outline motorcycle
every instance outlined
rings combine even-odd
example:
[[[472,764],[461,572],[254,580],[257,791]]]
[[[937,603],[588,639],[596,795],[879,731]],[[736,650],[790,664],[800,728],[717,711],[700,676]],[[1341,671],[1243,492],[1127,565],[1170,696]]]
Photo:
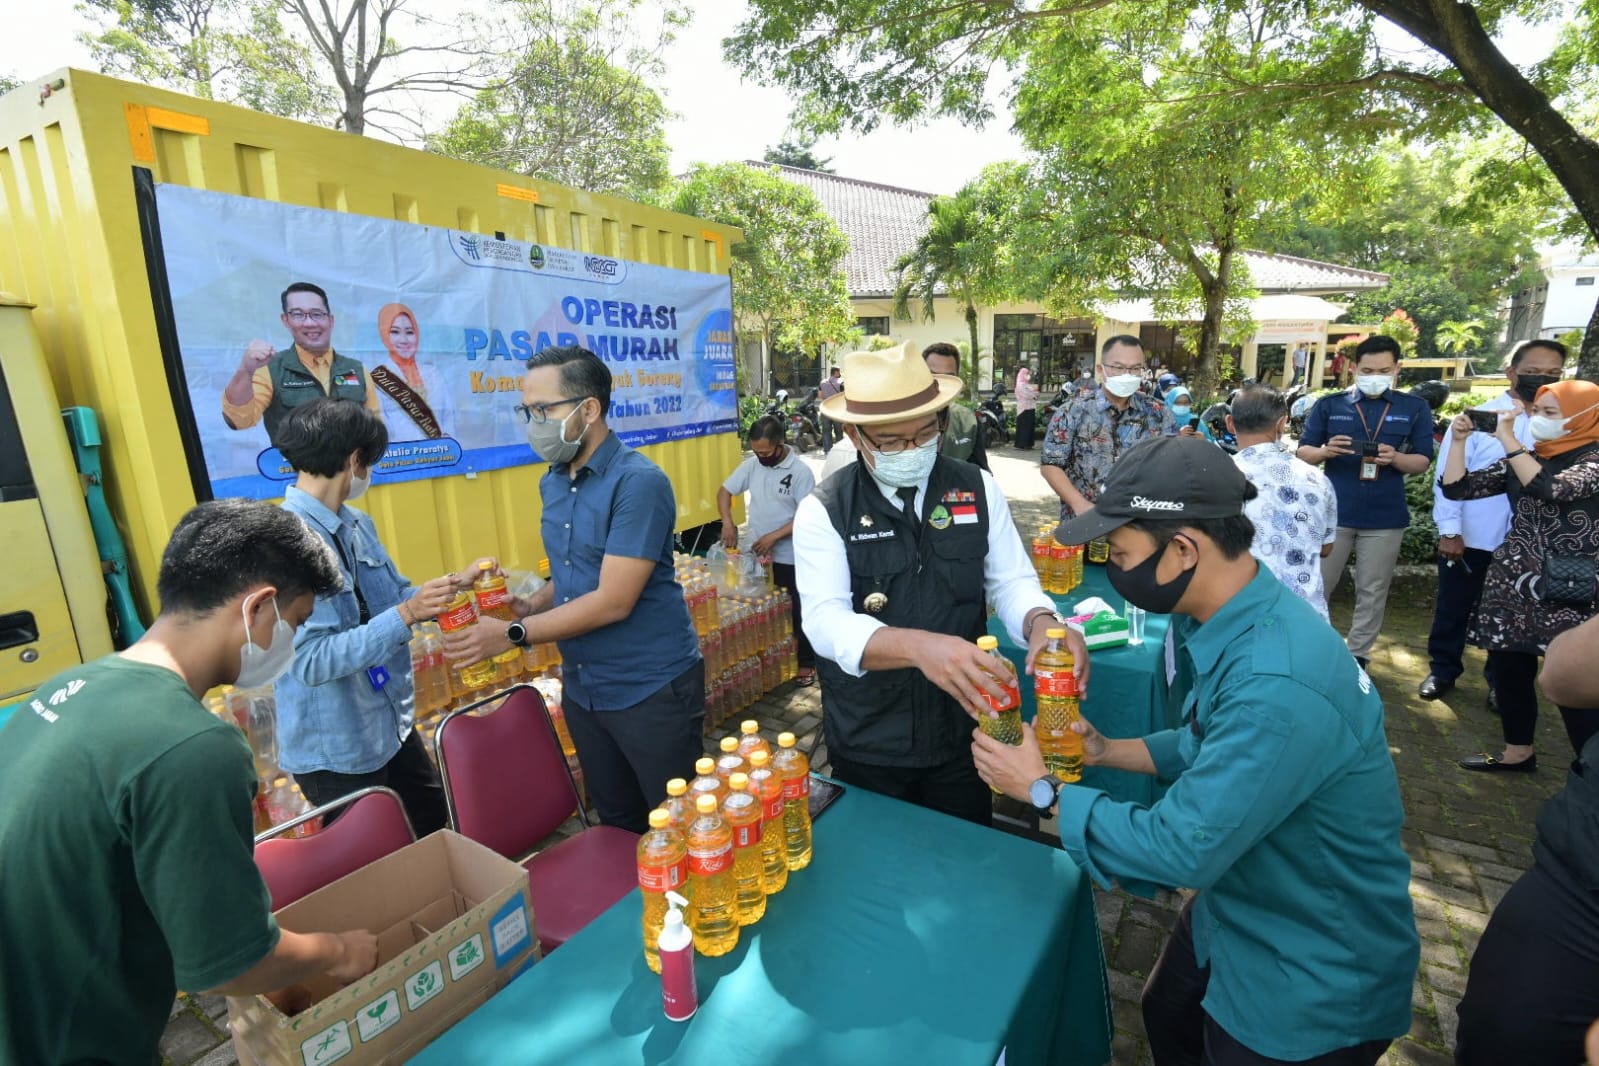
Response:
[[[1073,396],[1070,385],[1063,385],[1057,392],[1054,397],[1037,409],[1037,424],[1039,434],[1044,433],[1051,423],[1054,414],[1068,402]]]
[[[787,425],[787,438],[799,452],[804,453],[819,447],[821,442],[820,418],[818,392],[817,388],[810,388],[800,401],[789,409]]]
[[[1009,441],[1010,437],[1004,400],[1005,393],[1002,385],[995,383],[990,397],[981,404],[975,411],[979,430],[982,434],[985,449],[994,447],[996,443]]]
[[[1205,410],[1200,417],[1202,424],[1208,432],[1209,438],[1224,451],[1230,454],[1237,454],[1238,448],[1236,436],[1228,430],[1226,419],[1231,413],[1230,403],[1216,403]]]

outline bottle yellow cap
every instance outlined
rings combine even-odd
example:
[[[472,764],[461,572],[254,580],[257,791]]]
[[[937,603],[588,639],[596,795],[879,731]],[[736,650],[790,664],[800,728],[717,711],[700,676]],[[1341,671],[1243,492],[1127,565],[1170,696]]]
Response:
[[[770,764],[770,754],[767,750],[761,749],[756,749],[749,754],[749,761],[752,767],[758,769],[764,768]]]
[[[494,563],[487,559],[479,561],[477,565],[479,570],[486,572],[491,571],[494,567]]]
[[[666,787],[667,794],[670,796],[680,796],[686,794],[688,788],[688,784],[686,780],[682,778],[673,778],[668,781]]]
[[[742,772],[737,772],[730,775],[728,783],[731,789],[737,791],[742,791],[747,789],[749,782],[748,775]]]
[[[986,651],[992,651],[997,649],[998,641],[996,637],[991,635],[985,635],[978,638],[976,642],[979,648]]]
[[[697,760],[695,766],[696,772],[701,776],[709,776],[715,773],[715,761],[708,757]]]
[[[703,793],[696,799],[696,809],[701,814],[710,814],[717,812],[717,799],[713,794],[707,793]]]
[[[778,736],[778,743],[780,747],[787,748],[794,747],[797,741],[795,735],[791,732],[784,732]]]
[[[759,729],[759,723],[754,720],[746,720],[741,723],[740,729],[742,733],[748,735],[754,735],[758,733]]]
[[[1064,639],[1066,636],[1066,629],[1062,628],[1053,627],[1046,630],[1046,636],[1050,639]]]
[[[670,824],[670,815],[666,810],[656,809],[650,812],[648,818],[648,823],[651,829],[657,830],[667,828]]]
[[[737,738],[731,736],[723,738],[720,744],[721,750],[725,753],[731,753],[736,752],[739,742]]]

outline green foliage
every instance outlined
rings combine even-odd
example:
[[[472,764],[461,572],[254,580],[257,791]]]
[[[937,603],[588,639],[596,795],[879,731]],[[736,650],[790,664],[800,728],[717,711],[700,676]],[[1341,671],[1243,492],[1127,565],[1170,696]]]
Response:
[[[739,432],[741,439],[747,441],[750,428],[753,423],[764,414],[767,404],[766,398],[758,394],[740,395],[738,408],[739,414]]]
[[[20,86],[22,83],[21,79],[12,74],[6,73],[0,73],[0,96]]]
[[[1450,397],[1439,409],[1438,417],[1445,418],[1451,418],[1470,408],[1481,406],[1491,401],[1495,395],[1491,393],[1474,391],[1466,393],[1452,393]]]
[[[665,75],[662,52],[688,18],[684,9],[669,2],[652,32],[644,29],[643,0],[588,0],[559,10],[546,0],[505,0],[504,7],[513,20],[512,36],[525,42],[506,71],[461,108],[444,130],[426,138],[429,151],[586,190],[637,197],[663,187],[669,179],[669,152],[664,130],[670,114],[659,92],[649,84]]]
[[[1439,351],[1452,356],[1465,355],[1476,349],[1482,340],[1483,328],[1482,323],[1447,320],[1439,323],[1435,332],[1435,344]]]
[[[1405,564],[1424,565],[1433,562],[1437,556],[1438,530],[1432,516],[1434,502],[1433,485],[1437,478],[1437,457],[1424,475],[1413,475],[1406,478],[1405,487],[1410,523],[1404,534],[1398,561]]]
[[[1396,310],[1404,309],[1415,325],[1415,353],[1422,358],[1435,358],[1439,355],[1435,338],[1439,322],[1475,318],[1478,311],[1459,288],[1451,284],[1443,274],[1425,267],[1404,267],[1395,271],[1393,279],[1386,287],[1359,294],[1348,307],[1343,319],[1356,322],[1383,321]]]
[[[923,320],[933,321],[936,298],[948,295],[962,311],[969,334],[962,366],[968,391],[974,389],[978,376],[978,360],[971,355],[980,350],[976,304],[991,302],[1002,293],[996,241],[998,234],[986,212],[982,185],[969,185],[950,197],[937,197],[928,204],[927,225],[911,249],[893,265],[898,278],[894,300],[894,317],[909,321],[911,299],[919,300]]]
[[[766,149],[762,158],[766,162],[829,174],[835,173],[830,165],[832,161],[831,157],[821,159],[815,154],[815,141],[802,141],[785,138],[777,144]]]
[[[712,166],[698,163],[658,200],[664,208],[741,228],[744,239],[732,247],[732,275],[735,311],[743,330],[751,329],[765,340],[768,352],[778,349],[817,352],[824,344],[840,342],[850,335],[854,319],[842,267],[849,242],[809,189],[782,178],[776,170],[729,163]]]

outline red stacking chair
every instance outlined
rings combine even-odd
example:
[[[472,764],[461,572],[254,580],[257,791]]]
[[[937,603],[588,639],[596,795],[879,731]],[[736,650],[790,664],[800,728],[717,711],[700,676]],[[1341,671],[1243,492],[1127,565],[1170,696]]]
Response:
[[[453,826],[458,832],[524,865],[529,873],[535,925],[544,951],[555,949],[635,887],[637,835],[609,826],[590,826],[543,700],[536,688],[524,685],[510,688],[501,707],[480,717],[470,713],[491,701],[483,701],[451,713],[440,723],[436,735],[437,752]],[[554,833],[576,809],[585,830],[535,854],[528,853]]]
[[[271,895],[271,907],[275,911],[415,841],[415,835],[398,794],[385,787],[368,787],[325,804],[256,836],[254,858]],[[293,829],[321,816],[325,827],[308,837],[292,838],[284,835]],[[343,814],[328,825],[328,816]]]

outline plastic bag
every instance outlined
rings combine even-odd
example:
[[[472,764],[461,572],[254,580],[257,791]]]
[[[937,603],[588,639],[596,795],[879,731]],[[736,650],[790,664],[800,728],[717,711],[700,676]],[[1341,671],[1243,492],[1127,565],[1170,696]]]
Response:
[[[708,549],[706,561],[710,574],[717,585],[719,597],[751,598],[760,594],[765,588],[765,571],[752,553],[746,550],[728,550],[719,543]]]
[[[509,594],[519,600],[529,600],[548,583],[536,573],[528,571],[505,569],[503,573],[506,580]]]

